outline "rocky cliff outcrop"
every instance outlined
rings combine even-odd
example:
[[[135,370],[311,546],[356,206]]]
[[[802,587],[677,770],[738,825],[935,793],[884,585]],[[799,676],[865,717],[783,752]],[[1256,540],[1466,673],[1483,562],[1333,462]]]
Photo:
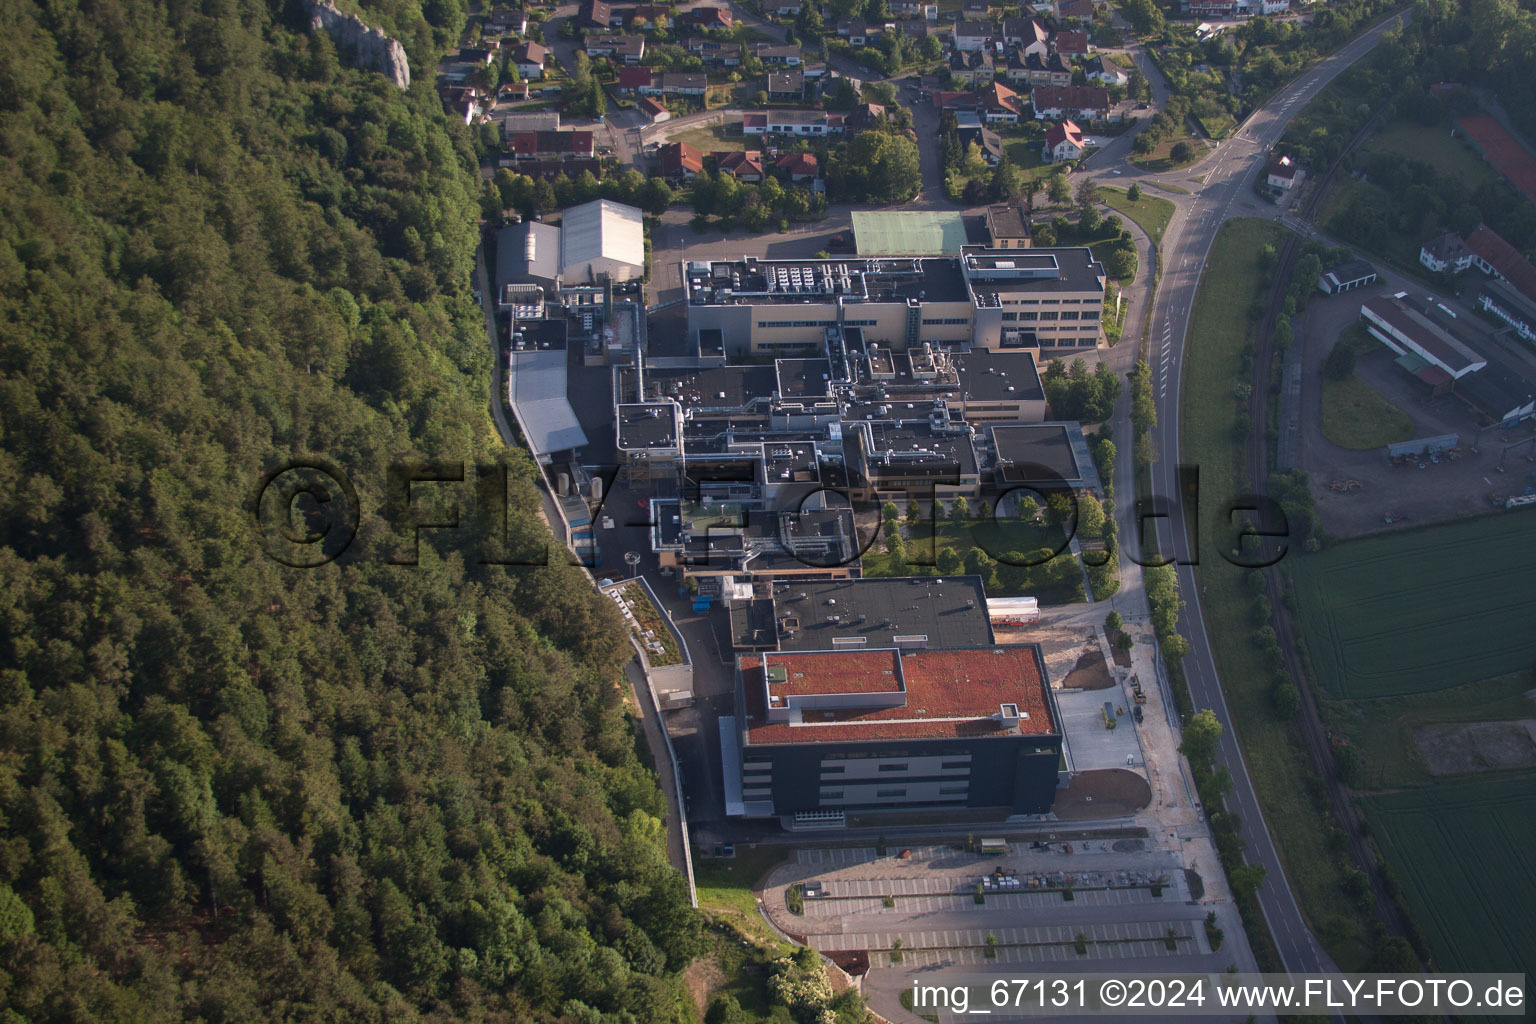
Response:
[[[331,35],[338,50],[353,66],[377,70],[389,77],[400,88],[408,88],[410,81],[410,71],[407,57],[400,43],[377,29],[369,27],[355,15],[343,15],[330,1],[308,0],[307,7],[310,13],[312,29],[324,29]]]

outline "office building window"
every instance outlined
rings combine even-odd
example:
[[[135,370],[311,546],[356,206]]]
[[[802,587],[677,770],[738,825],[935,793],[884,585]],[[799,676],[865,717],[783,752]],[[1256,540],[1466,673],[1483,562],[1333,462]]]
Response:
[[[1022,312],[1018,314],[1018,319],[1022,321],[1036,321],[1041,318],[1039,312]]]
[[[1002,321],[1017,321],[1019,314],[1015,312],[1004,312],[1002,315]]]
[[[1083,311],[1080,318],[1085,321],[1098,321],[1100,317],[1099,311],[1093,310],[1095,311]]]
[[[878,789],[876,792],[876,798],[895,798],[904,797],[908,791],[904,788],[896,788],[892,789]]]
[[[840,764],[823,764],[820,771],[824,774],[831,773],[842,773],[846,771],[846,765]]]
[[[969,767],[969,761],[945,761],[940,764],[940,770],[953,769],[960,769]]]
[[[953,785],[949,786],[941,786],[939,789],[939,795],[965,795],[968,791],[968,787],[964,785]]]
[[[1066,321],[1075,321],[1079,319],[1080,314],[1076,311],[1063,311],[1060,315],[1060,319]]]
[[[1059,314],[1054,311],[1047,311],[1040,313],[1040,319],[1043,321],[1053,321],[1059,319]]]
[[[908,764],[904,762],[893,764],[884,764],[879,766],[879,771],[884,772],[904,772],[908,770]]]
[[[842,799],[844,795],[843,790],[822,790],[819,797],[824,800]]]

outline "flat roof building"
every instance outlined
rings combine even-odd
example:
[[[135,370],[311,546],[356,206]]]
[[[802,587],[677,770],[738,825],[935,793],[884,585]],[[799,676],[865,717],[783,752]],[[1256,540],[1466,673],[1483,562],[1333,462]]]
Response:
[[[767,603],[749,613],[744,605],[731,610],[733,636],[749,635],[754,614],[758,626],[772,626],[765,645],[784,650],[837,650],[929,645],[984,646],[993,642],[982,581],[974,576],[864,578],[835,581],[802,581],[778,582],[759,599]]]
[[[1050,810],[1057,785],[1061,746],[1059,716],[1037,645],[770,652],[739,655],[737,664],[739,729],[722,731],[722,745],[739,738],[738,778],[727,778],[727,809],[743,815],[781,815],[864,809],[965,807],[997,809],[1000,814],[1042,814]]]

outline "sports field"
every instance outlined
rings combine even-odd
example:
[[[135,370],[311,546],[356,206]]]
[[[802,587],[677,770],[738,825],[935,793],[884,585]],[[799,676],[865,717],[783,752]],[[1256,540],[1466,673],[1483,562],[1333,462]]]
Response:
[[[1496,168],[1507,177],[1527,199],[1536,202],[1536,161],[1521,143],[1495,119],[1485,114],[1458,119],[1458,125],[1467,136],[1472,139]]]
[[[959,211],[912,211],[908,212],[856,211],[852,213],[853,230],[858,254],[862,256],[885,256],[946,254],[958,255],[967,238],[963,217]]]
[[[1527,584],[1536,568],[1536,510],[1513,511],[1340,545],[1317,554],[1292,554],[1298,606],[1318,681],[1336,698],[1373,698],[1443,689],[1527,668],[1536,656],[1536,630],[1529,625],[1536,612],[1536,592]]]
[[[1372,831],[1401,884],[1414,917],[1424,931],[1442,971],[1516,971],[1536,974],[1536,918],[1528,910],[1536,904],[1536,874],[1531,871],[1532,852],[1536,849],[1536,789],[1529,775],[1395,792],[1363,800]]]

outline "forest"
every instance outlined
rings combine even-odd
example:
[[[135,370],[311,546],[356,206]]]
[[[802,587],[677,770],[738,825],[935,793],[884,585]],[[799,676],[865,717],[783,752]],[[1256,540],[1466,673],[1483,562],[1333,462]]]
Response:
[[[423,531],[418,564],[402,566],[383,503],[388,466],[406,458],[506,465],[507,544],[538,550],[546,543],[526,455],[502,450],[487,415],[490,351],[471,284],[480,191],[469,134],[443,116],[430,67],[463,28],[460,0],[364,4],[363,14],[405,42],[415,74],[410,91],[343,63],[326,34],[310,35],[300,6],[241,0],[20,0],[0,7],[0,324],[0,1016],[9,1021],[524,1021],[587,1024],[688,1020],[693,1013],[676,975],[700,947],[700,929],[682,878],[665,861],[661,797],[626,717],[620,666],[630,655],[614,610],[562,559],[531,568],[486,565],[450,531]],[[324,457],[350,474],[361,508],[359,535],[340,558],[317,569],[292,569],[265,556],[248,503],[260,474],[304,454]]]

